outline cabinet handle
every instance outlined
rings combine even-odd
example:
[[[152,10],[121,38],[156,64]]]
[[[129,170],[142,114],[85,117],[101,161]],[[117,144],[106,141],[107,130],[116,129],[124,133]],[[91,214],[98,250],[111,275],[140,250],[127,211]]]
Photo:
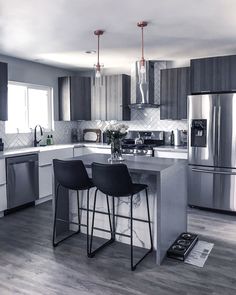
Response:
[[[210,93],[212,91],[208,90],[203,90],[205,91],[199,91],[202,93]]]
[[[45,167],[52,166],[52,164],[46,164],[42,165],[39,165],[39,167]]]

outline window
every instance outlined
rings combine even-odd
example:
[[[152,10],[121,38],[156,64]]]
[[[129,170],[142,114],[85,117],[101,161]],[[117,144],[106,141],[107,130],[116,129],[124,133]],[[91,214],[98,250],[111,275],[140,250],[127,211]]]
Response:
[[[6,133],[14,133],[18,132],[23,133],[30,132],[38,123],[46,130],[52,130],[53,126],[52,98],[52,90],[50,87],[33,85],[22,83],[12,82],[8,82],[8,120],[6,123]]]

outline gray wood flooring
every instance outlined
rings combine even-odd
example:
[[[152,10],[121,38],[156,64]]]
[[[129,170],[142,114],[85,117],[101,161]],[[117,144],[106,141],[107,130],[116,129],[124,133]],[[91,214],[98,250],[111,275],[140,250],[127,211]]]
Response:
[[[54,249],[51,242],[52,224],[51,202],[47,202],[36,207],[31,207],[10,215],[0,220],[0,295],[11,294],[43,294],[47,295],[54,294],[105,295],[110,294],[121,295],[184,294],[236,294],[236,216],[223,215],[194,209],[189,210],[189,231],[198,233],[203,240],[216,243],[204,268],[202,269],[173,260],[167,258],[161,267],[156,266],[154,262],[154,255],[147,257],[134,273],[129,270],[129,246],[116,243],[108,248],[92,259],[88,259],[85,254],[86,245],[84,236],[78,235],[73,237]]]

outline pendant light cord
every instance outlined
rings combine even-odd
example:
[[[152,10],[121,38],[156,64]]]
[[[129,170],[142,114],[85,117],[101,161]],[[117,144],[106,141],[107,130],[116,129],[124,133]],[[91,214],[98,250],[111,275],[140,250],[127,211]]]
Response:
[[[100,44],[100,35],[98,35],[98,49],[97,62],[97,66],[101,67],[100,66],[99,59],[99,54],[100,54],[99,50]]]
[[[143,27],[141,27],[141,32],[142,40],[141,38],[142,42],[142,61],[144,61],[144,40],[143,31]]]

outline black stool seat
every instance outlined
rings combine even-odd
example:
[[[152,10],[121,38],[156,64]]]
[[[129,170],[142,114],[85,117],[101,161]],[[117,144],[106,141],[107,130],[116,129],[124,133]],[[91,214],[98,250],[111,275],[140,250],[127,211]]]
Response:
[[[115,206],[114,197],[125,197],[130,196],[130,235],[125,235],[126,237],[130,237],[131,255],[131,270],[135,270],[136,266],[152,251],[153,247],[150,216],[148,198],[148,191],[147,193],[148,186],[144,184],[133,183],[130,174],[126,165],[124,164],[108,164],[92,163],[92,175],[93,183],[97,188],[95,192],[93,212],[91,235],[90,246],[90,256],[93,257],[98,251],[106,246],[111,243],[115,241],[115,235],[117,234],[122,235],[122,233],[116,233],[115,226],[115,217],[119,215],[115,215]],[[133,248],[133,195],[139,193],[144,190],[146,194],[147,212],[147,216],[148,220],[144,220],[138,219],[140,221],[148,223],[150,237],[150,241],[151,247],[141,259],[134,265]],[[98,190],[105,194],[107,199],[107,205],[110,228],[111,238],[105,243],[92,252],[92,248],[94,223],[97,193]],[[112,197],[113,204],[112,223],[111,222],[109,204],[108,196]],[[127,216],[123,216],[123,218],[127,218]]]
[[[55,197],[55,212],[54,216],[53,237],[53,247],[57,246],[61,242],[75,234],[80,232],[80,226],[82,225],[80,219],[80,212],[79,191],[87,190],[87,225],[83,225],[87,227],[87,255],[89,255],[89,190],[94,187],[93,181],[89,177],[86,170],[85,166],[81,160],[71,160],[69,161],[54,159],[53,164],[55,180],[57,185]],[[58,219],[57,216],[58,206],[59,190],[60,186],[68,189],[77,191],[77,198],[78,220],[78,224],[79,228],[78,231],[71,234],[56,242],[56,223]],[[60,219],[61,222],[68,222],[68,221]]]

